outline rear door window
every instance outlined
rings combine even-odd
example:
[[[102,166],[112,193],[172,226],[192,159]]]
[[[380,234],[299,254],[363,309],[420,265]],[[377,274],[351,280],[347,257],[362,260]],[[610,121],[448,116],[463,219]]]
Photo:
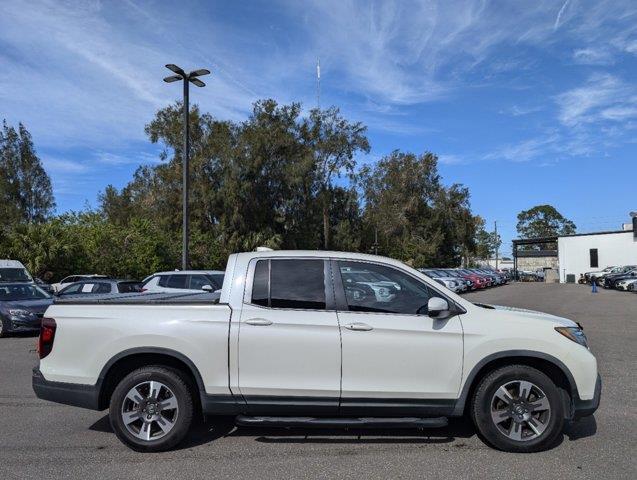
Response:
[[[96,283],[91,291],[91,293],[110,293],[111,291],[111,284],[104,282],[99,282],[101,283]]]
[[[167,288],[186,289],[186,283],[188,275],[182,274],[175,274],[169,276],[165,285]]]
[[[260,260],[256,263],[252,293],[252,303],[273,308],[281,308],[315,310],[324,310],[326,305],[324,266],[324,260],[315,259],[273,259],[271,260]]]

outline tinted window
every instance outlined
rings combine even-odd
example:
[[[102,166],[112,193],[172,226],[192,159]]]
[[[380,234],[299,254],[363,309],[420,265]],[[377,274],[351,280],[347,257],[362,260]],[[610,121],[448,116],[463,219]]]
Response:
[[[225,274],[212,274],[208,276],[215,282],[216,286],[216,288],[221,289],[223,285],[224,278]]]
[[[209,285],[214,288],[215,286],[210,279],[205,276],[206,275],[200,274],[202,275],[190,275],[189,286],[188,288],[193,289],[199,290],[205,285]]]
[[[108,283],[101,282],[96,284],[94,284],[96,285],[92,288],[91,293],[110,293],[111,291],[111,285]]]
[[[122,293],[141,292],[142,287],[141,283],[137,282],[122,282],[118,284],[118,290],[121,294]]]
[[[270,260],[259,260],[256,264],[253,282],[251,303],[263,306],[269,306],[269,270]]]
[[[357,262],[338,261],[338,265],[349,311],[357,311],[427,315],[427,302],[435,294],[426,284],[397,269],[380,265]]]
[[[270,307],[277,308],[320,309],[326,309],[324,274],[324,262],[320,260],[271,260],[270,285]]]
[[[187,275],[180,274],[182,275],[170,275],[167,280],[165,286],[169,288],[185,289],[186,285]]]
[[[324,260],[314,260],[278,259],[276,260],[261,260],[257,262],[253,284],[252,302],[259,305],[268,305],[273,308],[316,309],[326,309],[324,271]]]
[[[27,271],[23,268],[0,268],[0,281],[6,282],[10,282],[31,281],[31,277],[28,275]]]

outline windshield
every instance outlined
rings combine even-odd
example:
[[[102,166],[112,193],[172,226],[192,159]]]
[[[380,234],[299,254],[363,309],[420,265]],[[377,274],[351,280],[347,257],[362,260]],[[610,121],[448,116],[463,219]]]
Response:
[[[31,277],[28,273],[25,268],[5,268],[0,268],[0,282],[19,282],[23,281],[28,282],[32,281]]]
[[[51,296],[35,285],[29,284],[5,284],[0,286],[0,301],[11,301],[34,300],[51,298]]]

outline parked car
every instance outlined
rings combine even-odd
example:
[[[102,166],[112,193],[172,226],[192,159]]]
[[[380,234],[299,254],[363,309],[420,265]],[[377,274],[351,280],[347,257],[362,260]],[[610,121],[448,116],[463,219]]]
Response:
[[[46,292],[51,295],[52,295],[56,292],[52,286],[41,279],[36,277],[35,279],[34,277],[34,283],[39,287]]]
[[[73,295],[100,295],[116,293],[127,293],[142,292],[142,282],[127,280],[118,280],[103,278],[96,278],[89,280],[85,280],[68,285],[57,293],[58,298]]]
[[[146,277],[142,282],[142,288],[144,292],[201,292],[203,289],[215,291],[222,288],[224,276],[224,271],[210,270],[186,270],[182,271],[177,271],[159,272]]]
[[[109,277],[105,275],[93,274],[85,274],[83,275],[74,275],[68,276],[64,278],[59,282],[51,284],[51,285],[55,292],[59,292],[67,286],[74,283],[84,280],[97,279],[106,279]]]
[[[465,283],[467,291],[474,290],[477,288],[474,282],[469,275],[463,274],[457,269],[447,269],[443,271],[451,277],[456,278],[460,281]]]
[[[0,259],[0,283],[9,282],[34,282],[32,277],[24,265],[20,262],[16,260]]]
[[[40,322],[44,312],[53,300],[51,296],[33,283],[20,282],[18,283],[4,283],[0,284],[0,337],[4,336],[9,333],[18,332],[38,332],[40,329]]]
[[[447,288],[456,293],[460,293],[467,290],[467,286],[465,282],[458,279],[441,270],[423,269],[418,269],[423,273]]]
[[[632,290],[629,287],[634,284],[637,283],[637,278],[633,277],[622,279],[616,281],[615,284],[615,288],[618,290],[628,291]]]
[[[632,278],[637,277],[637,266],[632,265],[630,266],[623,266],[618,273],[611,274],[607,274],[603,279],[602,287],[606,288],[615,288],[616,281],[621,280],[628,278]]]
[[[596,360],[588,348],[586,336],[577,322],[538,312],[471,303],[397,260],[376,256],[342,252],[278,251],[232,254],[229,259],[220,299],[209,293],[141,295],[114,299],[76,298],[59,299],[45,312],[39,343],[39,367],[33,370],[33,388],[38,398],[98,410],[110,407],[110,423],[119,439],[135,450],[156,451],[173,448],[185,438],[194,419],[207,415],[233,416],[237,425],[269,427],[445,427],[448,417],[471,416],[481,437],[498,449],[515,452],[534,452],[554,446],[566,422],[593,414],[599,405],[601,389]],[[343,273],[349,269],[379,275],[401,287],[390,302],[380,302],[369,289],[345,283]]]
[[[341,271],[342,280],[346,289],[352,292],[360,289],[363,295],[373,294],[377,302],[391,302],[399,293],[401,288],[400,285],[377,273],[344,266]]]
[[[596,279],[600,279],[607,274],[613,272],[614,269],[618,269],[622,267],[610,266],[603,269],[604,270],[588,272],[584,273],[584,278],[586,279],[587,283],[591,283],[592,282],[592,278],[595,277]]]
[[[456,273],[457,272],[467,278],[473,282],[474,289],[482,289],[488,287],[488,280],[484,277],[471,272],[466,269],[456,269]]]

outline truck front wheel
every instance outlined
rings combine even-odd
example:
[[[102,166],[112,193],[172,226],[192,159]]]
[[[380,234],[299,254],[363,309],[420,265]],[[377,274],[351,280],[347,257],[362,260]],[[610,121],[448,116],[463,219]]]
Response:
[[[496,370],[485,376],[476,389],[472,403],[472,418],[479,432],[488,443],[501,450],[512,452],[532,452],[544,450],[554,445],[563,428],[564,418],[564,408],[561,392],[548,376],[536,369],[525,365],[511,365]]]
[[[109,415],[112,428],[120,440],[134,450],[149,452],[168,450],[181,442],[189,431],[193,416],[193,400],[191,391],[178,370],[162,366],[148,366],[133,371],[121,380],[115,389],[111,398]]]

